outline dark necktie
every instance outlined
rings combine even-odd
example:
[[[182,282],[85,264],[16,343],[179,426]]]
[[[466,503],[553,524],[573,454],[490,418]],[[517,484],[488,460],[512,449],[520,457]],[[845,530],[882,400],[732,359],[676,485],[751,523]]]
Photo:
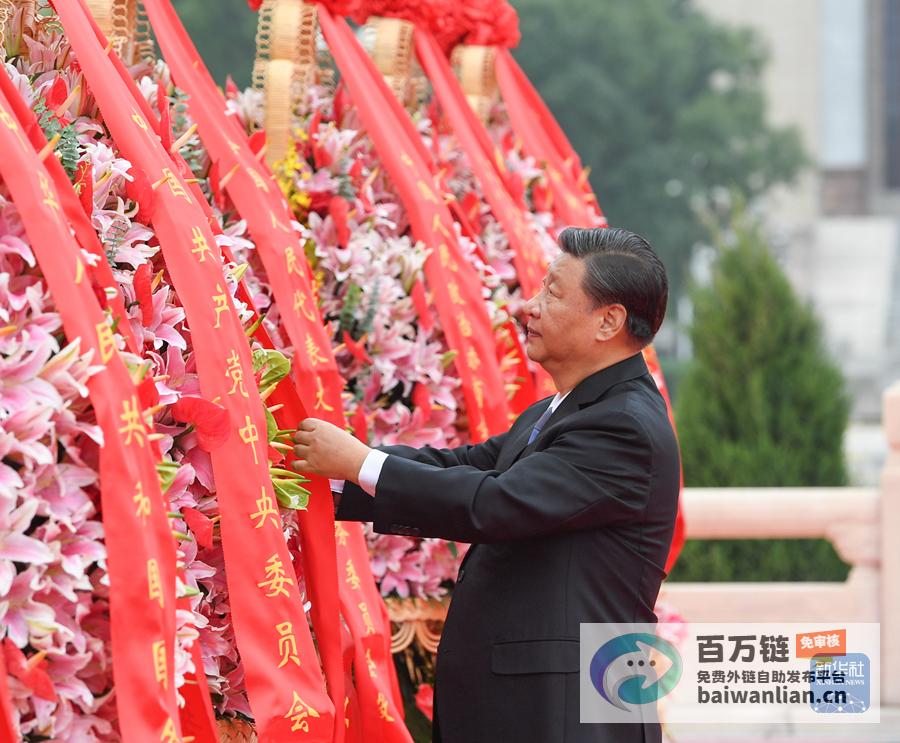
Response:
[[[528,441],[528,445],[532,444],[540,433],[543,427],[554,411],[553,406],[549,406],[535,424],[532,430]]]

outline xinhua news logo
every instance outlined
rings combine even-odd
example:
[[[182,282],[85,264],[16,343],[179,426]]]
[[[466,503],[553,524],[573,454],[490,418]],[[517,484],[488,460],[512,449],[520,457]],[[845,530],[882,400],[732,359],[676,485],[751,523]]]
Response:
[[[617,708],[627,712],[643,705],[654,703],[674,689],[681,677],[683,666],[680,654],[670,642],[653,634],[640,632],[632,632],[612,638],[600,647],[592,657],[589,671],[591,682],[602,698]]]

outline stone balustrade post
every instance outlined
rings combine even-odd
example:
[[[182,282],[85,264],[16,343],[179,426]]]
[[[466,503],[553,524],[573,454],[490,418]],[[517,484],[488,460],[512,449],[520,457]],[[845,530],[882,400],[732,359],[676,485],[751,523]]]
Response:
[[[883,425],[888,444],[888,452],[881,480],[880,515],[881,591],[880,602],[881,644],[881,706],[900,705],[900,676],[895,672],[900,665],[900,382],[895,382],[883,395]]]

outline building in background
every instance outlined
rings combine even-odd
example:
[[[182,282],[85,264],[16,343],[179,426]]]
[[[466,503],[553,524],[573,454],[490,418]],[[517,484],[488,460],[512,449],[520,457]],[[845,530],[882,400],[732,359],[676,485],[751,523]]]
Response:
[[[766,205],[767,220],[777,235],[783,265],[800,294],[813,302],[824,324],[828,345],[845,372],[853,401],[853,419],[858,422],[876,422],[880,416],[882,391],[900,376],[900,0],[734,0],[694,0],[697,6],[721,23],[752,27],[767,44],[771,56],[764,79],[772,123],[799,127],[813,162],[794,187],[775,189]]]

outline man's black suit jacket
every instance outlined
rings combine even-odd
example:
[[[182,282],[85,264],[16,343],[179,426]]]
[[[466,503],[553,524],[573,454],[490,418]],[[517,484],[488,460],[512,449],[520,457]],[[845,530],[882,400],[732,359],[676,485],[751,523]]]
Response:
[[[561,403],[532,444],[527,444],[533,425],[550,404],[547,398],[522,412],[509,431],[479,444],[452,449],[381,447],[388,454],[373,498],[348,481],[335,513],[338,519],[373,521],[376,532],[448,539],[474,543],[460,568],[437,657],[435,695],[435,743],[569,743],[594,742],[625,743],[661,740],[658,724],[599,725],[579,723],[579,624],[583,622],[655,622],[654,609],[674,528],[679,487],[679,456],[666,407],[640,353],[583,379]]]

